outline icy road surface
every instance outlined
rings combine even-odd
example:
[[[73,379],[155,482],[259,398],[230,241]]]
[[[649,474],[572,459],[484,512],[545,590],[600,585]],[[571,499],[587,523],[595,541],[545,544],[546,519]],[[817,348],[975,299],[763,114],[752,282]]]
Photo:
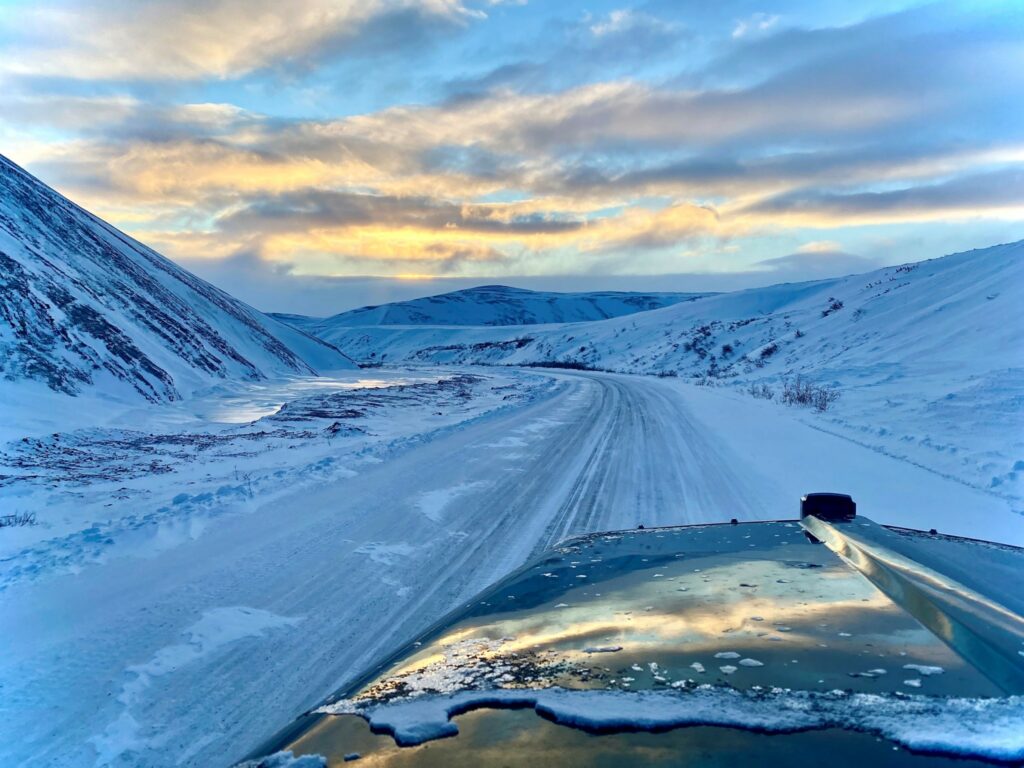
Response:
[[[781,406],[656,378],[551,372],[566,384],[547,397],[469,424],[342,477],[271,500],[251,513],[218,517],[195,538],[136,557],[119,557],[84,564],[77,573],[16,582],[0,594],[0,764],[30,766],[226,766],[368,665],[539,550],[570,534],[625,527],[795,516],[801,491],[842,490],[855,495],[861,512],[878,520],[1022,543],[1023,519],[999,498],[799,423]]]

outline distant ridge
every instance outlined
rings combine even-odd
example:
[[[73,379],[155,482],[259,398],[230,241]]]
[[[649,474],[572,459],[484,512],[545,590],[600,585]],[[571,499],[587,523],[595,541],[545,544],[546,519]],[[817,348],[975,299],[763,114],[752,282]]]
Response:
[[[571,293],[536,291],[500,285],[485,285],[417,299],[355,309],[324,319],[278,314],[273,317],[329,340],[344,328],[367,326],[420,325],[442,326],[514,326],[601,320],[669,306],[709,295],[701,293],[641,293],[606,291]]]

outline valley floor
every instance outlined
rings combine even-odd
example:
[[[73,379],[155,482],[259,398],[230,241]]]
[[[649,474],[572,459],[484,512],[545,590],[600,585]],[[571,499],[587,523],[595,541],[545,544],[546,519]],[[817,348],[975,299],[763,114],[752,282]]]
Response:
[[[817,489],[853,493],[861,513],[882,522],[1024,544],[1024,519],[1002,499],[798,421],[782,406],[668,379],[561,371],[521,373],[469,369],[465,398],[445,386],[432,395],[446,404],[438,410],[421,398],[406,404],[420,413],[406,434],[375,450],[363,432],[325,441],[320,411],[305,405],[317,425],[315,443],[345,466],[305,481],[295,475],[273,475],[303,450],[301,438],[278,434],[255,481],[240,482],[246,508],[233,514],[209,515],[213,502],[195,506],[208,473],[230,473],[230,452],[186,476],[195,486],[177,506],[162,507],[164,519],[191,515],[204,524],[156,547],[159,528],[120,522],[91,526],[113,543],[85,560],[41,556],[83,532],[61,529],[59,538],[27,542],[21,549],[0,549],[0,609],[5,639],[0,664],[0,763],[5,765],[226,766],[383,655],[545,547],[573,534],[627,527],[796,516],[799,495]],[[132,457],[127,475],[76,485],[86,510],[67,521],[102,518],[96,482],[133,488]],[[346,449],[344,440],[363,441],[359,450]],[[308,466],[320,466],[320,454],[308,456]],[[22,477],[5,491],[31,483]],[[17,497],[27,504],[38,490]]]

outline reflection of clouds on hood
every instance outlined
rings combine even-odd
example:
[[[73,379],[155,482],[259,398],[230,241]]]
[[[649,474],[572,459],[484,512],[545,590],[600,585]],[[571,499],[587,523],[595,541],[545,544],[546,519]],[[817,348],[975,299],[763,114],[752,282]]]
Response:
[[[915,634],[916,624],[889,610],[892,602],[853,571],[840,567],[798,572],[778,560],[753,558],[719,564],[689,555],[686,561],[668,562],[602,580],[599,570],[583,585],[573,582],[536,607],[524,607],[519,601],[511,615],[498,609],[480,619],[465,619],[385,674],[398,677],[444,659],[444,648],[484,638],[503,638],[492,650],[503,654],[526,653],[555,648],[571,657],[593,643],[621,643],[623,654],[598,659],[597,664],[621,665],[624,658],[659,659],[678,654],[712,663],[713,653],[759,645],[762,653],[802,654],[828,634],[834,638],[839,630],[874,631],[876,615],[885,613],[899,633],[899,644],[937,643],[924,629]],[[774,627],[785,625],[785,644],[775,645],[766,636],[782,639]],[[889,634],[872,637],[880,649],[889,643]],[[739,583],[757,583],[757,589],[743,589]],[[663,582],[653,577],[655,572],[668,578]],[[570,578],[568,569],[563,569],[562,577]],[[515,585],[502,585],[515,592]],[[704,568],[693,573],[694,565]]]
[[[1013,94],[1024,92],[1021,16],[1006,9],[924,5],[889,14],[854,13],[797,2],[754,15],[729,4],[622,6],[568,2],[557,7],[458,0],[266,3],[172,0],[131,5],[105,0],[90,6],[55,3],[27,5],[0,26],[6,54],[0,73],[0,140],[20,153],[11,157],[83,204],[176,259],[251,257],[261,278],[276,274],[282,291],[297,290],[300,275],[489,275],[755,273],[795,279],[836,275],[945,252],[950,233],[959,247],[1007,240],[1007,226],[1024,219],[1024,135]],[[835,240],[843,246],[813,252],[797,248],[814,240]],[[243,260],[229,260],[223,266],[243,273]]]

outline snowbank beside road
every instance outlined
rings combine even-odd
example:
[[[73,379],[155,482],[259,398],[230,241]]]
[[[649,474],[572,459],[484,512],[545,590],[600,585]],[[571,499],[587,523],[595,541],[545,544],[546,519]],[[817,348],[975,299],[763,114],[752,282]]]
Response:
[[[1024,546],[1024,513],[1010,500],[928,467],[908,463],[901,455],[897,461],[885,451],[832,430],[830,420],[776,403],[753,399],[726,388],[694,387],[682,382],[659,380],[660,384],[673,387],[699,423],[731,449],[744,469],[757,475],[765,504],[779,511],[781,517],[798,516],[799,497],[806,492],[838,490],[852,495],[858,503],[858,512],[884,524],[897,525]]]
[[[356,474],[365,463],[378,461],[394,451],[543,394],[555,386],[548,377],[495,372],[487,375],[420,372],[377,379],[311,379],[305,389],[295,379],[280,384],[292,399],[282,403],[263,383],[253,392],[236,388],[178,406],[152,406],[108,419],[108,424],[13,440],[0,447],[0,495],[11,512],[35,515],[35,524],[4,529],[0,538],[0,591],[19,580],[77,568],[85,563],[121,554],[146,556],[199,535],[212,518],[251,509],[282,493]],[[233,424],[240,416],[265,414],[245,423]]]

